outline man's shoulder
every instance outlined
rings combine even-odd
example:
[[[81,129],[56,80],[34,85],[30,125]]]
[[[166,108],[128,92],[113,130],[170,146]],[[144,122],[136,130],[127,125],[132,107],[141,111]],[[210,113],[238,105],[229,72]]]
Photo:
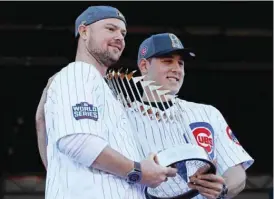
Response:
[[[89,79],[91,80],[97,78],[102,77],[99,72],[94,66],[94,65],[79,61],[74,61],[76,62],[71,62],[62,68],[61,68],[59,72],[57,72],[56,79],[59,79],[60,77],[64,78],[75,79],[75,78],[80,79]]]
[[[88,70],[88,71],[93,73],[94,74],[99,74],[99,73],[94,66],[95,65],[90,64],[80,61],[74,61],[69,63],[60,70],[60,74],[62,73],[67,74],[68,70],[69,71],[76,73],[76,74],[79,73],[79,74],[83,72]]]
[[[200,111],[201,109],[206,112],[211,114],[220,115],[221,113],[218,108],[217,108],[213,105],[205,103],[201,103],[188,101],[187,100],[177,99],[181,106],[184,107],[185,107],[186,111],[188,109],[192,111]]]
[[[217,118],[223,117],[223,116],[219,109],[212,105],[205,103],[189,102],[191,101],[181,100],[180,98],[179,102],[180,106],[186,114],[195,115],[199,115],[204,114],[208,117],[212,119]]]
[[[103,77],[100,74],[93,65],[86,63],[78,61],[74,61],[76,62],[71,62],[59,70],[56,74],[50,87],[53,88],[60,88],[61,84],[63,86],[73,85],[77,83],[78,81],[77,85],[82,85],[84,84],[93,85],[95,84],[90,84],[91,80],[93,82],[98,82],[98,80]],[[66,83],[69,82],[69,84]]]
[[[215,107],[211,105],[206,103],[202,103],[194,102],[189,101],[177,98],[177,102],[179,102],[179,104],[192,109],[196,109],[205,108],[211,110],[209,109],[214,109]]]

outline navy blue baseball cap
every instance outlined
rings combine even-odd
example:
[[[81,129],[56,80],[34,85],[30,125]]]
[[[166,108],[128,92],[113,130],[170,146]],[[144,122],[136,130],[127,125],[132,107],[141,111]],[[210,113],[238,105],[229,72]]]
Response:
[[[75,22],[75,37],[79,36],[78,35],[78,29],[80,25],[89,25],[98,21],[105,19],[112,18],[116,18],[122,20],[126,25],[126,21],[125,18],[121,12],[117,9],[113,7],[109,6],[90,6],[80,15],[78,17]]]
[[[151,36],[142,42],[142,43],[139,48],[138,55],[137,64],[139,64],[140,60],[144,58],[146,59],[154,57],[157,57],[168,54],[175,53],[175,52],[182,55],[184,59],[188,59],[196,56],[195,55],[195,54],[188,49],[184,48],[183,44],[182,43],[178,38],[177,36],[171,33],[163,33],[159,34],[156,34]]]

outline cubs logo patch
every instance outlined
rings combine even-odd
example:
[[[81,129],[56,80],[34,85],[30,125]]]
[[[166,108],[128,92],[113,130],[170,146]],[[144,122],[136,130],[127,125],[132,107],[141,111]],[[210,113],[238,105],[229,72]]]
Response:
[[[212,127],[209,123],[203,122],[194,122],[196,123],[192,123],[189,125],[191,129],[196,141],[198,145],[204,148],[207,152],[212,161],[213,160],[215,156],[214,147],[214,131]]]
[[[232,141],[238,145],[240,145],[239,141],[238,140],[234,134],[233,133],[229,126],[227,126],[226,131],[226,132],[228,136]]]
[[[76,120],[85,119],[91,119],[97,121],[98,119],[98,111],[97,107],[93,106],[93,105],[86,102],[82,102],[80,103],[79,103],[74,106],[72,106],[73,115]]]

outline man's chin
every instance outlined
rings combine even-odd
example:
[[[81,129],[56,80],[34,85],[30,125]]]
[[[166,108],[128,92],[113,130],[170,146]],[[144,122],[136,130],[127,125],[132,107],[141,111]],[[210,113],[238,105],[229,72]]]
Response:
[[[167,90],[171,91],[167,94],[173,95],[176,95],[179,91],[179,89],[177,88],[167,88]]]
[[[112,63],[113,64],[117,63],[119,61],[120,57],[120,55],[112,55],[110,59]]]
[[[121,55],[120,53],[113,53],[112,55],[112,59],[118,61],[120,59]]]
[[[178,83],[179,84],[174,85],[173,83],[173,85],[169,85],[167,89],[168,90],[170,90],[170,94],[175,95],[177,95],[178,94],[180,90],[182,85]]]
[[[111,54],[110,53],[107,59],[107,67],[109,67],[117,63],[120,57],[120,56],[115,55]]]

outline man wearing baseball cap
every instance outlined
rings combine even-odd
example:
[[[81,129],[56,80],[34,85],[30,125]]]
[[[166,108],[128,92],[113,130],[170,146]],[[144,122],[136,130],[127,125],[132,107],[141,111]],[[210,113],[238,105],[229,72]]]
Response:
[[[75,28],[75,36],[78,41],[76,60],[65,67],[52,78],[44,91],[36,113],[36,122],[39,150],[47,170],[46,187],[46,199],[121,199],[144,198],[143,186],[156,187],[169,177],[176,175],[177,169],[163,167],[155,163],[155,155],[151,154],[145,159],[141,160],[134,137],[135,137],[130,125],[126,114],[120,103],[115,98],[103,78],[108,67],[118,61],[125,47],[126,23],[124,16],[115,8],[108,6],[92,6],[87,9],[76,19]]]
[[[136,124],[135,129],[140,140],[141,148],[145,155],[152,152],[156,153],[173,144],[178,144],[191,143],[203,147],[207,152],[210,159],[216,163],[218,175],[208,174],[201,174],[191,177],[189,187],[198,190],[200,194],[195,199],[210,198],[232,198],[239,194],[245,187],[246,175],[245,170],[253,164],[254,160],[245,150],[240,144],[231,130],[221,113],[214,106],[190,102],[175,97],[182,86],[185,74],[184,66],[186,60],[190,61],[195,55],[189,49],[185,48],[177,36],[171,33],[163,33],[153,35],[143,41],[139,48],[138,54],[137,63],[142,75],[144,75],[144,81],[154,81],[152,85],[163,86],[158,90],[169,90],[169,97],[174,100],[167,101],[166,98],[162,99],[147,87],[145,88],[142,100],[148,106],[143,108],[145,110],[150,110],[150,104],[157,110],[162,112],[160,115],[172,113],[176,113],[178,117],[182,118],[184,129],[178,129],[175,123],[170,124],[168,128],[163,131],[159,128],[160,123],[148,121],[148,117],[140,118],[140,115],[134,114],[129,114],[132,120],[132,124]],[[201,137],[205,136],[211,142],[206,142]]]

